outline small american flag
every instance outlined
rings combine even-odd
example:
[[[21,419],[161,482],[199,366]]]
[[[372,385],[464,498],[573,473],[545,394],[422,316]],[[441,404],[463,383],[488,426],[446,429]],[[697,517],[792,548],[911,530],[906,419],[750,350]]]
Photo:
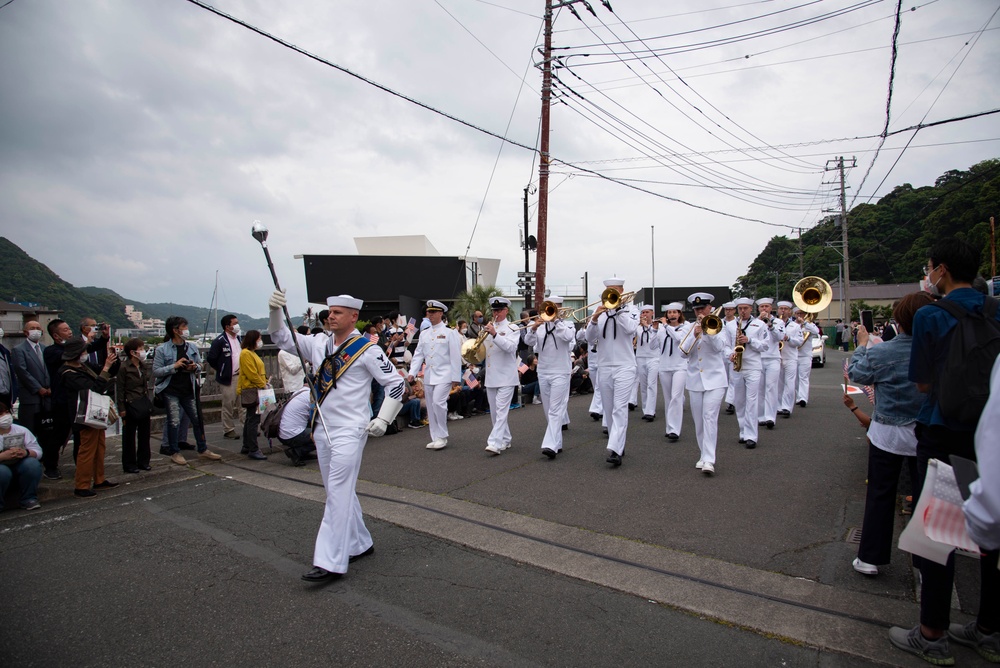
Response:
[[[865,385],[861,385],[860,387],[872,405],[875,405],[875,393],[873,387]],[[843,364],[844,381],[845,389],[848,385],[848,370],[849,362],[846,358]]]
[[[474,389],[479,386],[479,382],[472,373],[471,370],[466,370],[464,374],[463,373],[463,378],[466,384],[470,389]]]

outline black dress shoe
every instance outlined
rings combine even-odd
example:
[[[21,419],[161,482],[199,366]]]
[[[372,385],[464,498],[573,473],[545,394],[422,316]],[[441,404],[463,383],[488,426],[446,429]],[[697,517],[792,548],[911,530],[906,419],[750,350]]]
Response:
[[[178,443],[178,448],[181,450],[195,450],[195,446],[183,441],[182,441]]]
[[[666,438],[671,441],[675,441],[679,440],[679,436],[676,434],[671,432],[671,433],[666,434]]]
[[[757,446],[756,441],[752,440],[753,439],[750,439],[746,440],[745,445],[747,449],[753,449]]]
[[[244,447],[240,449],[240,454],[244,455],[248,455],[250,452],[250,451],[248,447]]]
[[[652,415],[643,415],[642,420],[649,422],[655,421],[653,420],[656,418]]]
[[[119,486],[119,484],[106,479],[103,482],[94,484],[93,487],[95,490],[100,489],[111,489]]]
[[[599,413],[591,412],[590,415],[592,419],[596,421],[602,419],[603,416]]]
[[[373,554],[374,552],[374,546],[370,546],[367,550],[357,555],[349,556],[349,563],[352,563],[360,559]]]
[[[738,442],[740,443],[738,444],[744,444],[746,443],[746,439],[742,438],[740,438]]]
[[[733,405],[729,404],[726,409],[725,413],[731,415],[735,413],[735,409]]]
[[[139,468],[144,471],[148,471],[152,470],[152,467],[148,464],[144,464],[146,465],[141,465],[137,468]]]
[[[161,446],[159,449],[159,453],[164,456],[168,456],[168,457],[172,454],[168,446]]]
[[[62,478],[61,472],[57,469],[47,469],[43,472],[43,476],[47,479],[52,480],[58,480]]]
[[[609,451],[609,453],[606,459],[606,462],[612,464],[613,467],[619,467],[622,463],[622,457],[613,451]]]
[[[767,429],[772,430],[775,426],[775,425],[774,421],[768,420],[765,424],[767,428]]]
[[[604,435],[608,435],[609,433],[607,428],[605,428],[604,427],[603,432]]]
[[[129,467],[123,467],[123,471],[126,473],[131,474],[138,474],[140,470],[139,467],[135,466],[131,466]]]
[[[562,431],[567,431],[569,428],[570,427],[566,424],[563,424],[562,427]]]
[[[88,489],[74,489],[74,495],[78,497],[88,498],[97,496],[95,491]]]
[[[797,404],[798,406],[803,407],[803,408],[807,406],[807,402],[803,400],[800,400]]]
[[[547,457],[547,458],[551,460],[555,458],[557,453],[553,450],[549,448],[543,448],[541,453]]]
[[[301,576],[301,579],[308,582],[321,582],[340,578],[343,574],[331,572],[319,567],[314,567],[313,569]]]
[[[628,403],[628,409],[630,412],[635,410],[637,406],[637,404]]]

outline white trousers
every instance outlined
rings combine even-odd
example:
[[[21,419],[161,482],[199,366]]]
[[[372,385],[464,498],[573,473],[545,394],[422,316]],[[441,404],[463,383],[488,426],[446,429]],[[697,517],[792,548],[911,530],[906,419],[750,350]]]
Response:
[[[739,422],[741,439],[758,441],[758,411],[760,380],[762,373],[760,369],[744,369],[734,374],[736,381],[734,400],[734,405]]]
[[[641,405],[644,415],[655,415],[658,390],[658,380],[659,358],[636,358],[636,379],[630,401],[634,405]]]
[[[780,358],[761,359],[763,368],[760,380],[758,411],[757,417],[759,422],[769,421],[774,422],[776,418],[779,396],[779,386],[781,375],[781,363]]]
[[[589,367],[589,377],[592,383],[594,390],[591,403],[589,409],[589,413],[599,414],[603,414],[603,404],[599,381],[599,369],[596,367]]]
[[[621,455],[624,450],[627,429],[628,415],[628,401],[635,381],[636,366],[601,367],[600,387],[609,436],[607,448]]]
[[[690,402],[700,454],[699,459],[706,463],[715,464],[718,430],[718,418],[721,406],[726,391],[725,387],[706,391],[689,391]]]
[[[796,396],[798,401],[803,401],[808,402],[809,398],[809,394],[810,378],[812,366],[812,356],[798,356],[797,369],[798,380]]]
[[[451,388],[451,383],[434,385],[425,385],[425,398],[428,414],[429,430],[432,440],[448,438],[447,415],[447,403]]]
[[[781,390],[779,405],[779,410],[786,410],[791,412],[795,403],[795,395],[798,370],[797,357],[790,360],[782,360],[781,367]]]
[[[547,376],[539,375],[538,379],[543,406],[547,417],[547,425],[541,446],[556,452],[562,451],[562,424],[568,424],[568,417],[567,408],[568,404],[570,376],[561,374],[557,376]]]
[[[326,431],[321,423],[314,433],[318,461],[326,493],[324,513],[315,544],[313,565],[337,573],[347,573],[349,557],[360,554],[373,545],[371,536],[364,523],[360,504],[356,494],[356,484],[368,433],[364,427],[329,427],[329,442]]]
[[[684,391],[687,378],[687,369],[682,368],[671,371],[660,371],[658,375],[662,390],[665,407],[665,417],[666,421],[665,434],[673,433],[679,436],[681,432],[684,404]]]
[[[486,388],[487,395],[490,408],[490,415],[493,425],[492,430],[487,440],[488,445],[498,448],[503,448],[510,444],[512,439],[508,423],[508,416],[515,386],[505,386],[501,387]]]

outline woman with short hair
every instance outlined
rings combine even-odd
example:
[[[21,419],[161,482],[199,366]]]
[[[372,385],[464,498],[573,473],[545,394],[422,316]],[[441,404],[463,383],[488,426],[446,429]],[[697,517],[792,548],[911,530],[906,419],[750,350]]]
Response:
[[[243,446],[240,452],[255,460],[264,460],[268,459],[260,450],[257,437],[260,423],[260,416],[258,410],[258,391],[267,387],[268,381],[263,362],[256,351],[263,346],[260,331],[251,329],[245,335],[241,345],[240,362],[237,393],[246,411],[243,432]]]
[[[150,428],[152,404],[148,396],[149,374],[144,365],[145,355],[145,342],[140,338],[133,338],[125,343],[123,350],[125,358],[116,377],[119,413],[123,421],[122,442],[122,466],[125,473],[137,473],[141,470],[150,471]]]

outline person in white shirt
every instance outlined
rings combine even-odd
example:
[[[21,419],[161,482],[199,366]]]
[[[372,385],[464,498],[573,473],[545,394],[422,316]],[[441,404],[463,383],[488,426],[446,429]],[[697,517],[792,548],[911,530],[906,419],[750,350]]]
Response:
[[[695,467],[708,476],[715,473],[719,413],[727,385],[725,366],[727,357],[731,354],[732,348],[725,328],[713,335],[703,331],[701,326],[704,320],[712,311],[711,305],[714,298],[712,294],[699,292],[689,296],[688,300],[692,306],[697,320],[686,331],[678,347],[687,360],[686,387],[689,393],[692,415],[700,453]]]
[[[970,495],[963,505],[967,530],[971,539],[984,551],[994,551],[1000,548],[1000,449],[997,442],[997,434],[1000,434],[1000,356],[994,364],[991,376],[989,398],[981,414],[975,434],[975,449],[978,469],[980,478],[969,485]]]
[[[449,434],[447,404],[450,393],[461,384],[461,351],[462,337],[457,331],[448,327],[443,318],[449,307],[439,301],[430,300],[426,304],[426,314],[429,326],[421,331],[410,365],[407,379],[411,384],[424,366],[423,379],[431,442],[426,445],[426,449],[439,450],[446,447]]]
[[[489,300],[494,319],[483,327],[488,333],[483,345],[485,346],[485,384],[493,427],[487,441],[486,451],[494,455],[498,455],[510,447],[512,438],[508,423],[508,416],[514,392],[520,383],[518,371],[519,359],[516,353],[520,337],[518,328],[507,320],[509,311],[510,301],[503,297],[494,297]]]
[[[727,361],[726,368],[728,383],[724,401],[727,405],[725,412],[728,416],[735,413],[734,401],[735,391],[735,376],[732,371],[732,363]],[[724,314],[723,323],[728,333],[730,342],[735,339],[736,325],[736,306],[735,302],[731,301],[723,304]]]
[[[766,328],[766,338],[767,346],[761,353],[762,372],[760,381],[758,409],[758,425],[763,425],[770,429],[774,428],[777,414],[781,373],[781,350],[784,337],[784,324],[773,312],[774,300],[770,298],[761,298],[756,301],[759,314],[759,318]]]
[[[293,353],[297,342],[303,357],[316,371],[319,404],[313,425],[317,457],[327,496],[323,519],[317,536],[312,569],[301,577],[308,582],[320,582],[337,578],[346,573],[349,561],[374,553],[372,538],[364,523],[356,486],[363,452],[368,436],[382,436],[401,408],[405,381],[381,349],[357,331],[356,324],[363,301],[344,294],[328,298],[330,336],[302,336],[288,330],[283,319],[282,308],[286,303],[284,291],[275,289],[269,300],[269,330],[273,342],[281,349]],[[385,397],[378,416],[370,420],[369,400],[373,378],[386,389]]]
[[[628,415],[628,401],[635,381],[636,363],[632,340],[639,326],[638,309],[633,305],[620,303],[611,310],[599,305],[587,324],[587,338],[589,343],[597,345],[600,351],[600,366],[599,385],[609,437],[606,461],[616,467],[621,466],[625,443]],[[622,294],[624,286],[624,279],[614,277],[604,281],[604,286]]]
[[[42,474],[42,466],[40,461],[43,451],[31,431],[20,425],[14,424],[13,416],[8,405],[0,402],[0,510],[3,510],[4,498],[11,482],[16,478],[20,492],[19,504],[22,509],[33,510],[42,507],[37,498],[37,490]]]
[[[679,439],[683,420],[684,392],[688,375],[688,360],[680,351],[679,344],[692,325],[683,321],[683,303],[673,302],[665,305],[665,317],[661,319],[660,331],[663,333],[660,342],[658,374],[664,400],[665,424],[665,437],[673,443]]]
[[[547,426],[541,445],[542,453],[551,460],[562,451],[562,428],[566,421],[572,369],[571,355],[576,336],[573,325],[558,315],[548,323],[538,319],[526,327],[523,341],[534,349],[538,361],[537,370],[541,399],[547,418]],[[560,296],[550,296],[549,300],[558,308],[562,306],[564,299]]]
[[[798,360],[799,348],[802,344],[802,329],[791,316],[794,304],[787,301],[779,301],[777,305],[779,315],[784,326],[784,344],[781,348],[780,354],[781,362],[781,379],[777,414],[789,419],[794,406],[798,372]]]
[[[657,400],[659,363],[662,338],[659,321],[654,320],[654,307],[650,305],[643,305],[638,308],[640,315],[639,327],[635,333],[636,379],[630,403],[634,405],[641,405],[643,410],[643,420],[649,422],[654,421]]]
[[[742,355],[741,370],[736,371],[734,366],[735,383],[734,404],[739,423],[739,443],[750,449],[756,448],[758,435],[758,408],[760,381],[762,370],[761,353],[767,348],[768,328],[752,314],[753,300],[749,298],[739,298],[734,302],[737,306],[737,314],[734,345],[743,347]],[[731,361],[735,362],[736,356],[735,350],[731,357]]]
[[[797,369],[796,404],[800,407],[806,407],[809,397],[810,380],[813,357],[812,353],[813,341],[822,336],[819,328],[814,322],[805,320],[806,313],[796,307],[792,310],[796,322],[802,329],[803,342],[797,347]]]

